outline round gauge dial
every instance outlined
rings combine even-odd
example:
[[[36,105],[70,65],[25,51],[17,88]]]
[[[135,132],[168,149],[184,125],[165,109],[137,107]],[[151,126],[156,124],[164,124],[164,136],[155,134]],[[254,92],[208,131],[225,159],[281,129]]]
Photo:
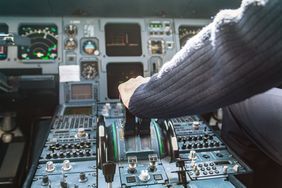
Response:
[[[31,46],[27,47],[23,46],[18,47],[18,57],[19,59],[28,60],[54,60],[57,58],[58,54],[58,48],[57,50],[58,42],[58,33],[57,26],[53,24],[48,24],[50,25],[21,25],[19,28],[19,33],[21,36],[28,37],[31,39]]]
[[[81,75],[84,79],[88,80],[92,80],[96,78],[97,75],[98,77],[98,63],[95,61],[91,62],[85,61],[87,62],[81,62]]]
[[[95,52],[97,49],[97,47],[94,41],[91,40],[87,40],[83,42],[82,49],[85,54],[90,55],[96,54],[95,53]]]
[[[65,29],[65,33],[69,36],[75,36],[77,33],[77,26],[73,24],[70,24],[66,26]]]
[[[74,50],[77,46],[77,41],[73,38],[68,38],[65,42],[64,46],[66,50]]]

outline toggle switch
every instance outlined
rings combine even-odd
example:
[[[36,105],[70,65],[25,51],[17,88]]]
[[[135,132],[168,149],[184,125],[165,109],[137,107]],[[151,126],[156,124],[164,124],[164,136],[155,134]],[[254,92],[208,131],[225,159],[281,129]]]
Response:
[[[135,156],[129,156],[128,159],[128,172],[131,173],[136,173],[137,161],[137,157]]]

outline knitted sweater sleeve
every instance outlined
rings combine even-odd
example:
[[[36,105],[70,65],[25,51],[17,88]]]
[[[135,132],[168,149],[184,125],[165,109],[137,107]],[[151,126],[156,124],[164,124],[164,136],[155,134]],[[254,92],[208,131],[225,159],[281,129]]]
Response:
[[[152,76],[148,83],[143,84],[136,89],[130,100],[129,109],[132,113],[140,117],[145,117],[166,118],[211,111],[218,108],[235,103],[254,95],[265,91],[280,84],[282,79],[282,1],[278,0],[243,0],[240,8],[233,10],[224,10],[219,12],[211,24],[207,26],[193,38],[187,41],[186,45],[168,62],[164,64],[160,72]]]

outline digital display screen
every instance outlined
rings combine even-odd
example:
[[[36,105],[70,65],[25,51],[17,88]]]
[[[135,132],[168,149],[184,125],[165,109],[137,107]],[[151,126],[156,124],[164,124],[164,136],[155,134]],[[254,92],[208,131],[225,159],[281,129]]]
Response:
[[[3,46],[0,46],[0,60],[5,60],[7,57],[7,47]],[[8,25],[3,23],[0,23],[0,34],[7,34],[8,32]]]
[[[92,115],[92,108],[89,106],[85,107],[66,107],[64,111],[64,115]]]
[[[27,37],[31,39],[31,44],[29,47],[23,46],[19,46],[18,49],[18,58],[24,60],[54,60],[57,58],[58,54],[58,29],[56,25],[54,24],[39,24],[41,25],[33,24],[26,24],[28,25],[21,24],[18,31],[20,36]]]
[[[130,78],[134,78],[141,75],[142,77],[143,75],[143,67],[142,63],[134,62],[130,62],[132,63],[109,63],[107,66],[107,83],[108,97],[111,99],[117,99],[119,98],[118,85],[130,79]]]
[[[183,25],[179,27],[179,38],[180,46],[183,47],[190,38],[191,38],[199,32],[202,28],[202,26],[195,26]]]
[[[73,84],[71,85],[70,98],[72,100],[93,100],[93,89],[92,84]]]
[[[106,24],[105,27],[106,49],[106,54],[109,56],[141,56],[142,54],[141,37],[140,25],[138,24],[131,23],[127,24],[123,23],[122,24],[118,23],[113,23],[109,24]]]
[[[228,165],[232,164],[228,161],[215,161],[215,163],[214,161],[215,165]]]

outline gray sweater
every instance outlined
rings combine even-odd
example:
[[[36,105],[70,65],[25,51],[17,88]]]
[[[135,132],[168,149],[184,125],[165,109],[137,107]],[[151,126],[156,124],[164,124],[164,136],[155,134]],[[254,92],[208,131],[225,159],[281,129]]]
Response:
[[[211,111],[243,100],[257,94],[265,91],[282,83],[282,0],[243,0],[241,7],[235,10],[224,10],[219,12],[211,24],[207,26],[193,38],[187,41],[186,45],[168,62],[164,64],[159,73],[152,76],[149,82],[138,87],[132,97],[129,104],[129,110],[134,114],[140,117],[148,117],[163,118],[174,117]]]

